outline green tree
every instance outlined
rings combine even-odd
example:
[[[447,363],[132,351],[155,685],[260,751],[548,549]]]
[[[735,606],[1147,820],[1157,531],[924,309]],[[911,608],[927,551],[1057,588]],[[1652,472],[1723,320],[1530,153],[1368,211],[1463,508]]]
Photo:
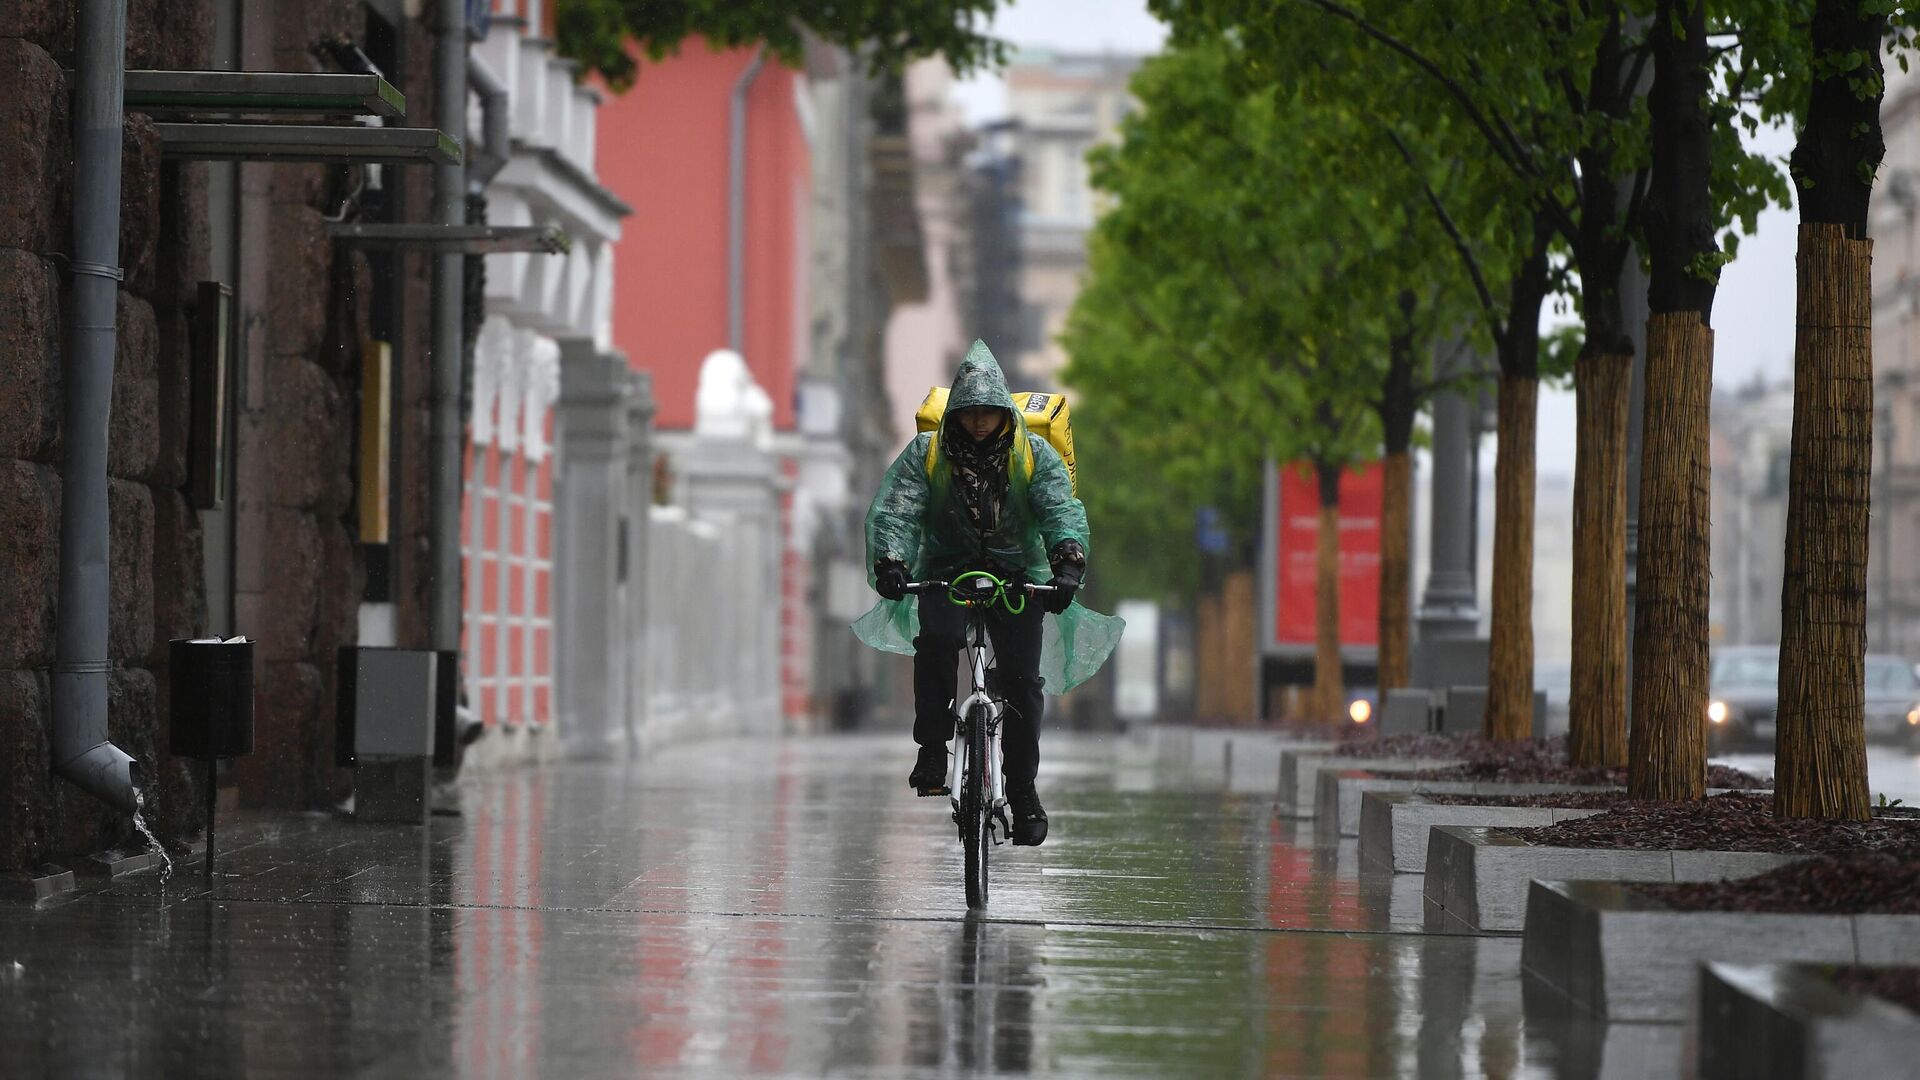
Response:
[[[1435,228],[1424,212],[1356,167],[1351,178],[1327,174],[1327,147],[1362,137],[1387,154],[1387,141],[1351,116],[1305,106],[1266,87],[1247,91],[1238,76],[1247,61],[1229,42],[1216,41],[1162,56],[1143,69],[1133,87],[1144,108],[1127,122],[1120,147],[1095,155],[1095,183],[1118,198],[1095,232],[1090,279],[1068,324],[1069,380],[1115,426],[1187,429],[1244,475],[1266,458],[1309,460],[1317,471],[1322,499],[1315,709],[1337,717],[1341,704],[1337,601],[1338,493],[1342,471],[1385,447],[1389,464],[1382,622],[1383,684],[1405,680],[1407,456],[1419,407],[1436,388],[1423,360],[1435,326],[1463,320],[1466,291],[1450,254],[1420,263],[1408,257],[1435,247],[1419,234]],[[1144,463],[1163,475],[1178,467],[1170,460]]]
[[[909,60],[940,54],[957,70],[965,71],[1003,59],[1003,46],[984,32],[984,26],[1003,0],[713,0],[558,0],[555,12],[559,51],[602,76],[616,92],[629,88],[637,74],[636,49],[654,60],[674,53],[687,38],[697,36],[720,48],[760,44],[786,63],[799,64],[809,35],[843,46],[860,49],[875,70],[894,70]]]

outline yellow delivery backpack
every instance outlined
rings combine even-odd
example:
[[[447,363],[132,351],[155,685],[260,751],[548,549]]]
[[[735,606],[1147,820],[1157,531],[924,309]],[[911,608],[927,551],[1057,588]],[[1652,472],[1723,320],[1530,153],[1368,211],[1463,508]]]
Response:
[[[1039,435],[1060,454],[1069,476],[1071,489],[1077,494],[1077,475],[1068,401],[1064,394],[1012,393],[1014,407],[1021,412],[1028,430]],[[938,444],[938,431],[947,405],[950,387],[932,387],[915,415],[917,432],[934,432],[935,437],[929,444],[926,460],[927,474],[932,475]],[[1031,479],[1034,467],[1030,448],[1022,443],[1015,451],[1023,463],[1027,477]]]

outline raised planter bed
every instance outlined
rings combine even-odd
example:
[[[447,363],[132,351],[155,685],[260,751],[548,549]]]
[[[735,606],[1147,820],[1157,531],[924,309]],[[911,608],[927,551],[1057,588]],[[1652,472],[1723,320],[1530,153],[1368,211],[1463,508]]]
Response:
[[[1920,1014],[1882,998],[1850,989],[1830,968],[1806,965],[1709,963],[1701,973],[1697,1067],[1699,1080],[1742,1080],[1762,1076],[1784,1080],[1911,1075],[1920,1041]]]
[[[1318,811],[1319,779],[1322,772],[1365,771],[1426,768],[1453,763],[1447,759],[1421,758],[1371,758],[1343,756],[1345,748],[1331,751],[1288,750],[1282,753],[1279,776],[1278,811],[1283,817],[1314,818]]]
[[[1431,827],[1438,825],[1506,827],[1541,826],[1601,812],[1598,808],[1485,804],[1435,801],[1430,790],[1411,792],[1368,790],[1361,797],[1359,848],[1361,861],[1402,874],[1424,874]]]
[[[1525,974],[1566,999],[1574,1010],[1606,1021],[1684,1022],[1696,997],[1700,962],[1757,963],[1792,961],[1849,965],[1859,963],[1920,964],[1920,915],[1852,914],[1816,915],[1742,911],[1680,911],[1619,881],[1542,880],[1531,883],[1522,963]]]
[[[1403,771],[1372,769],[1321,770],[1317,778],[1316,821],[1322,830],[1344,836],[1360,836],[1363,828],[1362,811],[1363,796],[1369,793],[1435,794],[1492,797],[1578,792],[1601,792],[1612,790],[1605,787],[1548,783],[1501,783],[1478,781],[1450,781],[1417,779]],[[1556,820],[1550,817],[1529,817],[1513,823],[1521,825],[1547,825]],[[1467,824],[1505,824],[1509,822],[1484,822],[1468,820],[1448,823]]]
[[[1529,882],[1535,879],[1611,882],[1693,882],[1752,876],[1807,857],[1805,853],[1696,850],[1651,850],[1549,846],[1494,827],[1443,825],[1430,828],[1423,895],[1429,927],[1448,930],[1520,931],[1526,923]]]

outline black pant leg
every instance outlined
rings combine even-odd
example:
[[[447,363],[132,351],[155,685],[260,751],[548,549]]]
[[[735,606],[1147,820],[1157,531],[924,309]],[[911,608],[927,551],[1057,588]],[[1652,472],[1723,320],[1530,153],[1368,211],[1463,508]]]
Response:
[[[953,738],[952,704],[957,688],[957,655],[963,643],[964,622],[961,608],[952,604],[944,592],[922,595],[919,599],[920,634],[915,639],[914,675],[915,703],[914,740],[922,746],[944,746]]]
[[[1036,776],[1039,762],[1039,736],[1044,709],[1043,680],[1039,677],[1044,613],[1043,605],[1031,599],[1020,616],[997,610],[988,625],[995,652],[994,680],[998,693],[1007,700],[1007,709],[1002,721],[1002,734],[1005,774],[1009,783],[1031,783]]]

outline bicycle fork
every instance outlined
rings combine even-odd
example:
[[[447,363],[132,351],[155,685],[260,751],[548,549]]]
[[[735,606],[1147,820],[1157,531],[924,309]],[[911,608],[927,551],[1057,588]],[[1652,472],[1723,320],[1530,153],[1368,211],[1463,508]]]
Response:
[[[985,768],[983,788],[988,796],[990,832],[996,845],[1011,834],[1006,797],[1000,724],[1004,706],[986,691],[985,652],[976,642],[969,649],[972,672],[972,692],[956,709],[955,735],[952,748],[949,790],[955,821],[959,820],[961,794],[968,771],[978,765]],[[976,706],[982,706],[987,717],[986,746],[986,763],[976,763],[969,760],[967,730]]]

